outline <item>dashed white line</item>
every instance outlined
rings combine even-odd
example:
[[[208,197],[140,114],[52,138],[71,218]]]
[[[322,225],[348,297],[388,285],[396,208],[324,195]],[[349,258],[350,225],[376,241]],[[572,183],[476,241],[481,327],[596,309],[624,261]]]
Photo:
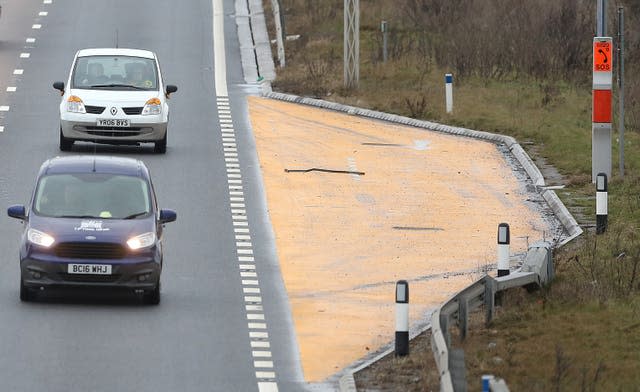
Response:
[[[254,367],[259,368],[272,368],[273,366],[273,362],[271,361],[254,361]]]
[[[11,87],[7,87],[6,90],[8,92],[14,92],[18,89],[14,86],[9,86]]]
[[[13,74],[16,75],[22,75],[24,71],[23,69],[14,69]]]
[[[40,24],[33,24],[32,27],[32,29],[41,29],[42,25]]]
[[[34,38],[29,37],[31,38],[26,38],[26,43],[35,43],[36,39]]]
[[[28,58],[30,57],[30,53],[24,53],[24,52],[20,54],[20,58]]]
[[[47,16],[48,14],[49,13],[45,11],[41,11],[40,13],[39,11],[39,16]]]
[[[3,106],[5,105],[1,106],[0,107],[0,112],[7,112],[11,109],[10,108],[9,106]]]
[[[269,336],[267,332],[250,331],[250,337],[256,339],[268,339]],[[272,362],[271,365],[272,367]]]

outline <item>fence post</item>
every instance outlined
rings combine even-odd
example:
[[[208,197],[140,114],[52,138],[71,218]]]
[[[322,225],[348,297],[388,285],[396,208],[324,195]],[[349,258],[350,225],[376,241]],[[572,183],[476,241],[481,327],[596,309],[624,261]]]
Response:
[[[409,354],[409,291],[408,282],[405,280],[399,280],[396,284],[396,296],[395,300],[396,304],[396,321],[395,344],[395,356],[405,356]]]

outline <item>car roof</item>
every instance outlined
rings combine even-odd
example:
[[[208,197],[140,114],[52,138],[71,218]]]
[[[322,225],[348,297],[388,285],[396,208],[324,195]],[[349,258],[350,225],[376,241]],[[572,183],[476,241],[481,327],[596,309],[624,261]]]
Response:
[[[65,156],[52,158],[46,161],[41,165],[40,176],[52,174],[87,173],[95,172],[93,173],[117,174],[140,177],[148,179],[149,175],[148,170],[143,162],[139,160],[131,158],[111,156],[89,155],[77,155],[75,156]]]
[[[156,58],[155,54],[152,51],[139,49],[119,48],[88,48],[86,49],[82,49],[77,52],[77,57],[94,56],[109,56],[116,55],[127,56],[140,57],[152,59]]]

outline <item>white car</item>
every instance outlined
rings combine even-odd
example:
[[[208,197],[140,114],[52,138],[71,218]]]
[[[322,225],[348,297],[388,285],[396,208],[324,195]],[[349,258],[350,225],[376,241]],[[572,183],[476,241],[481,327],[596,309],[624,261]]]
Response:
[[[116,48],[81,49],[75,55],[66,86],[64,82],[53,82],[53,87],[61,92],[59,148],[63,151],[69,151],[75,141],[88,141],[96,143],[117,144],[127,144],[154,143],[154,150],[158,153],[165,153],[167,144],[167,130],[169,118],[169,107],[167,103],[170,94],[178,91],[175,85],[164,85],[156,54],[147,50]]]

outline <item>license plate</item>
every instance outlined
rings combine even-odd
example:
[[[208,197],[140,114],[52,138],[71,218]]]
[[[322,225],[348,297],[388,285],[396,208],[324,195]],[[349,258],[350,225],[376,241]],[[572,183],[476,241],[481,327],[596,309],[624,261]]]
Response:
[[[111,275],[112,271],[112,266],[104,264],[68,264],[68,274],[84,274],[107,275]]]
[[[97,122],[97,126],[114,127],[130,127],[130,120],[126,119],[98,119]]]

